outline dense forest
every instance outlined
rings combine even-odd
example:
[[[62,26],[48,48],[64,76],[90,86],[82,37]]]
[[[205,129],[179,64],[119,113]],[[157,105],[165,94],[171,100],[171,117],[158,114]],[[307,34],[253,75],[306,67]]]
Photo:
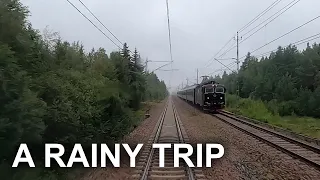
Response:
[[[107,142],[117,140],[127,133],[139,120],[135,112],[140,109],[141,101],[160,100],[166,97],[168,93],[164,82],[159,80],[155,74],[146,72],[141,64],[141,59],[138,51],[130,52],[126,43],[121,51],[108,54],[104,48],[92,49],[89,53],[85,52],[84,46],[77,42],[71,43],[64,41],[55,33],[47,33],[42,35],[36,30],[32,28],[31,24],[27,21],[28,9],[17,0],[1,0],[0,5],[0,119],[0,142],[1,146],[0,153],[1,163],[6,164],[5,159],[10,156],[15,155],[17,146],[21,143],[36,144],[42,144],[46,142],[53,142],[66,144],[100,142]],[[1,164],[1,173],[3,178],[7,172]]]
[[[242,64],[238,74],[234,72],[230,74],[225,73],[220,77],[216,75],[215,79],[225,85],[229,93],[233,94],[237,94],[237,80],[239,83],[239,95],[243,98],[250,98],[263,101],[271,112],[282,116],[294,114],[300,116],[310,116],[320,118],[320,48],[320,44],[313,44],[311,47],[308,43],[307,46],[304,50],[300,51],[295,46],[279,47],[277,51],[273,52],[267,57],[257,58],[248,53]]]

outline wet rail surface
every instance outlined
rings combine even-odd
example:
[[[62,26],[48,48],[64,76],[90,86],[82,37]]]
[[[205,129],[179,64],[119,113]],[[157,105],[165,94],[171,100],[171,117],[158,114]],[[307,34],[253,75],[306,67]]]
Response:
[[[226,123],[252,136],[289,155],[295,158],[299,159],[320,170],[320,148],[315,145],[296,139],[290,137],[282,134],[271,129],[266,128],[243,119],[237,117],[233,114],[229,112],[223,111],[219,111],[219,114],[212,115]]]
[[[172,144],[177,143],[188,143],[189,141],[188,137],[185,131],[181,122],[178,114],[171,98],[169,98],[154,130],[143,150],[138,161],[135,172],[132,177],[134,179],[139,179],[143,180],[150,179],[154,179],[187,180],[201,180],[206,179],[203,174],[201,169],[193,168],[188,167],[183,160],[180,159],[179,163],[179,167],[174,167],[173,148],[166,149],[165,154],[165,162],[164,167],[159,167],[159,153],[158,149],[153,149],[152,146],[153,143],[168,143]]]

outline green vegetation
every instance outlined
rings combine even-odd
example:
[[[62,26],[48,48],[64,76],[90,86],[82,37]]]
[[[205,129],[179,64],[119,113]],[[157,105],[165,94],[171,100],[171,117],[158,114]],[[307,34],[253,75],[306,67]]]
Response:
[[[159,81],[157,76],[156,75],[152,73],[151,75],[150,73],[148,77],[147,75],[147,87],[146,94],[145,98],[149,100],[154,100],[158,101],[164,99],[167,95],[168,94],[162,92],[166,92],[166,86],[164,82],[162,80],[161,82]]]
[[[247,116],[265,121],[275,125],[285,127],[297,132],[309,135],[315,137],[320,137],[320,63],[320,44],[313,44],[311,47],[308,42],[306,49],[300,51],[294,46],[290,45],[286,47],[278,47],[277,51],[272,53],[267,57],[257,58],[248,53],[238,73],[234,72],[230,74],[224,73],[221,77],[216,75],[215,80],[225,85],[229,94],[237,94],[237,82],[239,82],[239,97],[248,99],[239,99],[236,101],[231,95],[232,101],[231,105],[233,110]]]
[[[15,155],[17,146],[21,143],[27,143],[31,149],[42,145],[47,142],[61,143],[66,144],[112,142],[118,140],[130,131],[134,125],[137,125],[141,115],[141,102],[157,99],[162,99],[168,94],[164,82],[160,81],[155,74],[143,71],[139,54],[137,50],[131,56],[126,43],[120,52],[113,52],[108,55],[103,48],[93,49],[87,54],[83,46],[77,42],[73,43],[66,42],[56,35],[48,33],[42,36],[27,21],[28,10],[17,0],[1,0],[0,5],[0,124],[0,142],[1,146],[0,153],[0,173],[3,179],[64,179],[59,175],[68,170],[58,171],[52,170],[44,172],[42,168],[28,169],[11,169],[12,159]],[[42,162],[41,155],[30,151],[38,167],[37,161]]]
[[[281,116],[277,113],[272,112],[276,106],[277,108],[277,104],[266,103],[260,100],[254,100],[250,98],[240,98],[235,95],[228,94],[227,99],[227,110],[234,113],[247,117],[258,120],[265,123],[269,123],[271,125],[286,129],[295,132],[312,137],[316,138],[320,138],[320,119],[309,117],[298,117],[294,115],[288,116]]]
[[[224,73],[221,77],[216,77],[217,81],[225,84],[229,93],[234,94],[236,93],[237,85],[237,75],[238,77],[240,88],[240,97],[245,98],[260,99],[263,101],[268,101],[271,105],[276,105],[272,111],[281,115],[284,116],[295,114],[299,116],[309,116],[317,118],[320,118],[320,53],[320,44],[314,44],[312,47],[308,44],[306,49],[301,52],[294,46],[289,46],[285,48],[279,47],[277,51],[273,53],[271,53],[269,57],[263,57],[259,60],[248,53],[242,65],[238,75],[236,73],[228,74]]]

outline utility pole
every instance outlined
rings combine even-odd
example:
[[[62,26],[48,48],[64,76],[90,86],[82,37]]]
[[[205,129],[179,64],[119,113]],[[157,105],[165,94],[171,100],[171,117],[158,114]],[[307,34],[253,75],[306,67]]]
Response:
[[[186,81],[187,79],[187,87],[188,85],[188,81],[189,79],[187,77]]]
[[[145,64],[145,72],[147,72],[148,68],[148,63],[149,61],[147,56]]]
[[[198,83],[198,67],[197,69],[197,85]]]
[[[237,61],[237,93],[238,97],[240,93],[239,80],[239,40],[238,31],[237,34],[237,40],[236,38],[237,44],[237,59],[236,57]]]
[[[236,38],[237,44],[237,70],[239,73],[239,40],[238,31],[237,33],[237,40]]]

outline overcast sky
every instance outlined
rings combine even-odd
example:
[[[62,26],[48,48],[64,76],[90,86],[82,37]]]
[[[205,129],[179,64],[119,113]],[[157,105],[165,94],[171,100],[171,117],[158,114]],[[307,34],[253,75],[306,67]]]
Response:
[[[156,71],[158,77],[166,82],[167,86],[171,84],[173,91],[183,81],[185,85],[189,77],[189,84],[196,82],[196,68],[199,68],[199,76],[208,74],[224,67],[216,61],[212,62],[210,66],[205,65],[237,31],[273,3],[276,0],[169,0],[173,61],[172,68],[176,69],[170,79],[170,72],[164,71]],[[136,47],[140,52],[142,57],[157,61],[170,61],[167,21],[166,0],[82,0],[95,15],[123,42],[127,42],[131,51]],[[47,26],[52,30],[60,33],[62,38],[69,41],[81,41],[87,49],[103,47],[110,52],[118,48],[106,38],[74,9],[66,0],[22,0],[23,4],[29,7],[31,14],[29,18],[34,28],[42,31]],[[312,19],[320,15],[320,0],[301,0],[295,5],[246,41],[240,44],[239,57],[261,46]],[[279,45],[286,45],[318,33],[320,28],[320,18],[278,40],[253,53],[257,55],[275,49]],[[240,36],[266,19],[293,0],[283,0],[255,23],[240,33]],[[112,37],[86,10],[77,0],[70,0],[85,14],[104,30],[108,36]],[[234,49],[221,58],[236,58],[236,49]],[[150,63],[147,68],[151,71],[164,63]],[[227,65],[235,60],[224,60],[223,63]],[[235,43],[233,39],[227,47],[231,47]],[[171,68],[170,65],[161,69],[166,70]],[[214,74],[221,74],[223,70]],[[305,44],[298,47],[304,48]],[[236,70],[236,65],[231,68]],[[319,39],[310,42],[320,41]],[[250,33],[242,39],[247,37]]]

